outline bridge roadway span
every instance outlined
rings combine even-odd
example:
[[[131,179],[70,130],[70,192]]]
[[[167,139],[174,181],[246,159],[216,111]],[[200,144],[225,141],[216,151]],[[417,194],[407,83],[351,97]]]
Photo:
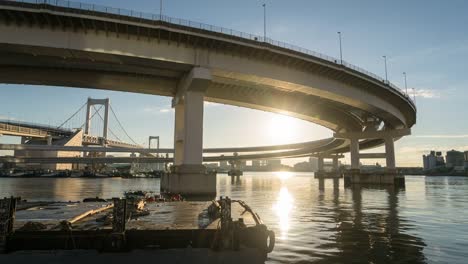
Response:
[[[215,179],[205,173],[202,165],[203,101],[208,101],[285,114],[316,123],[335,131],[335,137],[347,139],[348,147],[332,150],[336,153],[351,151],[351,168],[359,170],[359,149],[385,144],[388,168],[395,169],[393,140],[409,134],[409,130],[416,122],[416,107],[407,95],[385,80],[343,61],[273,40],[231,30],[173,18],[93,5],[62,1],[34,1],[16,2],[0,0],[0,83],[52,85],[70,87],[82,87],[143,93],[173,97],[173,106],[175,110],[175,169],[169,180],[163,182],[164,188],[170,191],[192,194],[206,194],[216,192]]]
[[[0,135],[5,135],[26,137],[33,138],[41,138],[45,139],[49,136],[55,138],[59,138],[72,135],[74,132],[71,130],[43,125],[24,122],[15,121],[7,120],[9,121],[0,120]],[[110,147],[125,148],[141,148],[141,146],[134,144],[109,139],[105,139],[95,136],[87,134],[83,134],[82,141],[83,145],[99,145],[103,144],[102,140],[105,140],[105,144]]]
[[[344,144],[344,140],[332,138],[296,144],[269,146],[237,148],[220,148],[204,149],[203,153],[236,153],[236,155],[209,155],[203,157],[203,162],[214,162],[226,160],[249,160],[279,158],[294,158],[301,157],[320,156],[321,152],[340,147]],[[42,158],[34,157],[8,157],[0,158],[0,162],[27,163],[79,163],[88,164],[111,163],[130,163],[134,162],[145,163],[152,163],[173,162],[173,158],[143,156],[145,157],[46,157]],[[120,148],[98,147],[57,146],[49,146],[6,144],[0,144],[0,150],[16,150],[39,151],[100,152],[137,152],[145,154],[158,153],[174,153],[174,149],[136,149]],[[337,155],[328,157],[330,158],[337,157]],[[237,155],[239,152],[244,154]]]

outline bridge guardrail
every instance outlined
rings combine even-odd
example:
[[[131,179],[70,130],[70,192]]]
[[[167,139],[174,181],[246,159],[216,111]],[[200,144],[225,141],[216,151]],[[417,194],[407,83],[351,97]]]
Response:
[[[80,10],[98,12],[105,14],[117,15],[156,21],[161,21],[188,27],[215,32],[250,40],[266,43],[278,47],[309,55],[355,71],[372,78],[384,84],[387,89],[396,91],[410,103],[416,111],[416,105],[409,95],[395,85],[381,77],[360,67],[324,54],[294,45],[264,37],[231,29],[183,19],[175,18],[160,14],[154,14],[126,9],[109,7],[93,4],[62,0],[9,0],[7,1],[32,4],[42,4],[59,7],[68,8],[72,8]]]
[[[47,136],[47,132],[39,129],[29,128],[19,126],[11,124],[5,123],[0,123],[0,130],[18,133],[22,133],[26,134],[33,135],[41,137],[45,137]]]

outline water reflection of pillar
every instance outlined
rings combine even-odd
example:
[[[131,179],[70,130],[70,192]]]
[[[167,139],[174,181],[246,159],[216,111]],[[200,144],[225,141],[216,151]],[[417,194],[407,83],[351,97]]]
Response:
[[[325,187],[325,186],[324,182],[325,184],[324,178],[318,178],[318,184],[319,182],[318,186],[320,191],[324,191]]]
[[[346,208],[335,209],[335,219],[339,224],[335,230],[336,236],[336,246],[340,253],[327,259],[329,262],[346,262],[351,259],[358,263],[362,262],[383,263],[397,262],[408,263],[425,263],[425,258],[422,251],[425,245],[421,238],[402,233],[402,226],[406,232],[411,227],[406,221],[398,215],[398,193],[393,186],[380,191],[388,193],[387,199],[377,200],[373,202],[372,210],[368,211],[363,206],[363,194],[366,190],[355,184],[353,188],[349,189],[352,193],[352,212]],[[379,193],[375,193],[375,199],[379,198]]]
[[[241,181],[240,176],[231,176],[231,184],[239,185],[240,186],[242,182]]]
[[[406,231],[411,228],[404,218],[399,217],[398,212],[398,208],[399,200],[398,196],[399,190],[393,186],[387,188],[388,196],[388,203],[389,207],[385,233],[386,233],[389,244],[387,254],[394,253],[389,256],[391,256],[390,260],[398,259],[400,262],[413,263],[426,263],[426,259],[423,253],[423,250],[426,245],[421,238],[412,236],[401,232],[401,226],[404,226],[404,230]]]
[[[333,190],[334,202],[336,205],[339,201],[339,178],[333,178]]]

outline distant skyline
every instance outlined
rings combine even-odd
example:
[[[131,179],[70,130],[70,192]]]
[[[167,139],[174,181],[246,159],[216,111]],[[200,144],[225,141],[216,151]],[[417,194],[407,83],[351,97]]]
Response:
[[[342,33],[343,59],[351,63],[381,76],[385,76],[383,55],[387,56],[388,76],[390,81],[404,89],[403,71],[407,73],[409,90],[415,89],[418,112],[417,124],[412,129],[412,135],[396,142],[397,166],[422,166],[422,155],[431,150],[468,150],[468,123],[464,122],[468,81],[466,73],[468,53],[468,36],[466,32],[468,1],[454,0],[449,2],[435,1],[304,1],[222,1],[208,0],[192,1],[172,0],[164,2],[164,15],[197,21],[263,36],[263,3],[267,3],[267,36],[273,39],[293,44],[328,55],[339,58],[338,30]],[[148,135],[160,135],[162,147],[173,147],[174,114],[170,106],[170,98],[165,97],[87,89],[0,84],[0,118],[40,122],[46,124],[60,124],[90,97],[97,98],[109,98],[120,119],[137,143],[146,143]],[[255,110],[209,103],[205,105],[204,147],[268,145],[314,140],[331,136],[331,130],[303,121]],[[159,1],[126,1],[94,0],[86,2],[159,14]],[[16,142],[20,140],[2,136],[0,142]],[[299,160],[284,162],[289,165]],[[371,163],[376,161],[368,160],[363,163]]]

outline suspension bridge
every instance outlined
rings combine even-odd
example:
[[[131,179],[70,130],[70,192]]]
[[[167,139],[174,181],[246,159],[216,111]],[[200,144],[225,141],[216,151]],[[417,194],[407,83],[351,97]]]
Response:
[[[21,137],[21,144],[0,144],[0,150],[16,151],[14,157],[0,157],[0,162],[35,164],[77,164],[124,163],[170,163],[174,161],[175,150],[171,148],[159,148],[159,136],[149,136],[148,149],[136,142],[129,134],[119,119],[108,98],[104,99],[89,99],[60,124],[56,126],[11,120],[0,120],[0,134]],[[324,153],[341,148],[345,148],[347,143],[343,140],[330,138],[321,140],[290,144],[268,146],[209,148],[202,150],[206,154],[203,158],[203,162],[213,162],[229,160],[247,160],[304,157],[316,156],[324,157]],[[121,157],[107,156],[103,153],[141,153],[139,157],[133,156]],[[151,149],[151,140],[157,140],[157,149]],[[336,159],[343,156],[329,153],[328,157]],[[41,155],[37,153],[54,152],[57,155]],[[77,135],[81,139],[70,144]],[[60,155],[60,153],[72,153],[72,155]],[[60,166],[55,168],[63,169],[68,167]]]
[[[54,126],[13,120],[0,120],[0,134],[12,136],[19,136],[23,138],[21,143],[25,144],[32,143],[29,145],[37,145],[38,141],[42,139],[48,145],[52,145],[56,142],[63,142],[63,139],[71,137],[79,131],[83,131],[81,142],[83,146],[98,145],[112,147],[133,149],[134,148],[143,148],[128,133],[117,116],[114,109],[110,103],[109,99],[96,99],[88,98],[88,100],[71,115],[58,126]]]

